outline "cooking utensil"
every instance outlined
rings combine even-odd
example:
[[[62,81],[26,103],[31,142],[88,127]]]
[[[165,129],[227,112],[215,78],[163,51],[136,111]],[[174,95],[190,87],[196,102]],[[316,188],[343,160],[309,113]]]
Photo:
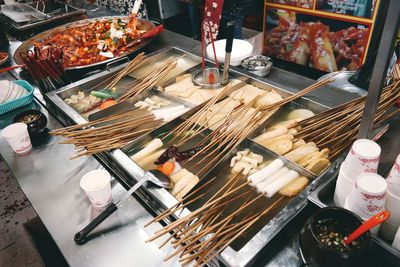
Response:
[[[221,82],[219,72],[220,71],[216,68],[207,68],[203,71],[201,70],[192,74],[192,82],[196,85],[200,86],[202,88],[207,89],[211,89],[220,88],[221,86]]]
[[[82,26],[104,19],[121,19],[122,21],[129,22],[129,16],[110,16],[108,17],[102,17],[77,21],[62,25],[40,33],[24,41],[16,50],[14,54],[14,60],[17,64],[22,65],[23,61],[20,55],[21,52],[24,52],[33,48],[35,42],[42,40],[58,32],[63,31],[72,27]],[[90,64],[86,65],[70,67],[65,67],[65,70],[73,70],[104,66],[109,63],[130,55],[132,54],[150,42],[151,38],[147,38],[141,42],[136,45],[133,45],[128,49],[119,55],[113,58],[107,59],[103,61]],[[137,29],[142,30],[149,31],[155,27],[153,23],[147,20],[142,19],[138,19]]]
[[[385,210],[375,215],[365,222],[360,226],[345,239],[344,242],[347,246],[353,241],[369,230],[388,219],[390,217],[390,213],[389,212]]]
[[[347,92],[361,95],[362,96],[366,94],[367,92],[363,89],[349,82],[349,79],[354,75],[355,71],[341,71],[340,73],[336,72],[326,74],[322,76],[317,80],[319,81],[328,78],[329,78],[335,75],[335,81],[334,81],[328,85],[330,85],[338,88],[341,90],[347,91]]]
[[[221,84],[224,85],[228,84],[229,80],[229,68],[231,56],[233,40],[234,35],[235,21],[231,21],[227,23],[227,37],[225,51],[226,52],[225,55],[224,67],[223,71]]]
[[[111,203],[108,207],[93,220],[83,229],[75,234],[74,239],[76,243],[80,245],[86,243],[88,234],[113,213],[117,210],[119,205],[127,199],[134,192],[141,186],[146,182],[150,182],[154,184],[164,188],[171,189],[174,185],[172,181],[169,177],[158,170],[150,170],[143,175],[142,179],[137,182],[131,189],[129,189],[121,199],[115,203]]]
[[[219,71],[219,66],[216,54],[214,43],[214,39],[212,35],[212,29],[210,23],[207,24],[208,28],[209,36],[212,45],[215,63],[215,68],[205,68],[205,37],[206,39],[204,28],[206,25],[206,21],[203,21],[202,26],[202,47],[201,45],[202,53],[202,67],[201,71],[196,72],[192,74],[192,82],[196,85],[200,86],[201,88],[210,89],[217,88],[221,87],[221,83]]]
[[[232,21],[227,23],[227,38],[225,50],[226,53],[225,56],[224,68],[221,80],[219,73],[218,64],[215,68],[210,68],[204,69],[204,63],[201,71],[193,73],[192,77],[192,81],[194,84],[206,89],[220,88],[222,86],[226,85],[229,81],[229,67],[232,48],[235,23],[236,22]],[[217,65],[217,60],[215,52],[215,48],[213,44],[213,39],[211,35],[212,44],[214,51],[215,60]],[[202,45],[202,49],[203,63],[204,61],[204,45]],[[209,33],[211,34],[211,29]]]
[[[14,69],[20,68],[24,68],[26,66],[24,65],[13,65],[15,66],[11,66],[4,68],[0,69],[0,74],[6,72],[10,71]],[[2,64],[0,61],[0,65]]]

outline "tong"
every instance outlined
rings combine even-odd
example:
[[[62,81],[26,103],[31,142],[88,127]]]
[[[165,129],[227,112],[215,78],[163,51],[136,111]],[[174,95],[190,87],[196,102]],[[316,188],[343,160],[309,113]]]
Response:
[[[20,56],[25,65],[25,67],[31,75],[39,87],[43,89],[46,93],[68,83],[68,80],[64,77],[65,71],[62,63],[63,55],[63,50],[59,48],[49,47],[45,50],[42,51],[39,47],[34,47],[33,51],[29,50],[25,52],[21,52]]]

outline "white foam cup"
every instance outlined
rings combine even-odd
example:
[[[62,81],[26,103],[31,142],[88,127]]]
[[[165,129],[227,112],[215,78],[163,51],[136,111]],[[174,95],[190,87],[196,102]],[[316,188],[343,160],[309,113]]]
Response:
[[[394,240],[392,244],[393,247],[399,250],[400,250],[400,226],[397,230],[397,231],[395,235]]]
[[[1,131],[1,135],[5,138],[15,152],[20,155],[24,155],[31,151],[32,147],[31,141],[29,135],[27,127],[27,125],[23,123],[15,123],[8,126]]]
[[[82,177],[80,181],[80,186],[85,192],[94,207],[102,207],[106,206],[110,203],[112,199],[111,186],[110,182],[111,178],[110,174],[105,170],[94,170],[89,172]]]
[[[389,188],[386,192],[385,209],[389,211],[390,212],[390,216],[386,221],[382,223],[380,234],[383,237],[388,240],[392,240],[394,237],[398,228],[400,227],[400,197],[395,195]]]
[[[359,176],[356,181],[348,197],[348,208],[363,218],[369,218],[381,211],[383,211],[385,207],[385,193],[387,188],[387,184],[384,178],[377,174],[371,173],[364,173]]]
[[[373,141],[368,139],[358,139],[353,143],[352,147],[345,160],[345,168],[344,170],[349,178],[355,180],[360,174],[365,173],[376,173],[378,168],[379,161],[381,152],[381,149],[379,145]]]
[[[336,206],[340,207],[344,207],[345,201],[354,185],[355,182],[347,176],[345,172],[343,171],[345,162],[343,163],[340,168],[336,184],[334,196],[334,202]]]
[[[391,190],[396,196],[400,197],[400,156],[399,154],[388,176],[386,180],[387,180],[388,186],[388,190]]]

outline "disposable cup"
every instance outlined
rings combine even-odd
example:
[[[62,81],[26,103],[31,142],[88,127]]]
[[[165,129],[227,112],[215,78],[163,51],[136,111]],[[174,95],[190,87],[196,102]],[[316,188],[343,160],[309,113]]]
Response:
[[[387,188],[387,184],[384,178],[383,178],[377,174],[369,173],[364,173],[359,176],[356,181],[348,197],[348,205],[349,209],[357,214],[363,218],[369,218],[381,211],[385,209],[385,193]]]
[[[371,234],[377,236],[379,232],[380,228],[380,224],[376,226],[371,229],[370,230]],[[345,203],[344,208],[350,210],[349,207],[348,202],[348,198],[347,196]],[[366,221],[370,219],[371,218],[361,217],[364,220],[362,221]]]
[[[382,225],[380,233],[385,239],[392,240],[394,237],[398,228],[400,227],[400,197],[396,196],[389,188],[386,192],[385,201],[385,209],[389,211],[391,215],[390,216],[386,221],[382,223]]]
[[[343,170],[344,168],[344,163],[343,163],[340,168],[337,181],[336,180],[336,184],[334,196],[334,202],[336,206],[340,207],[344,207],[345,201],[354,185],[355,182],[349,178]]]
[[[400,250],[400,226],[397,230],[396,234],[394,238],[394,240],[392,244],[393,247],[399,250]]]
[[[94,170],[89,172],[82,177],[80,181],[80,186],[84,191],[94,207],[102,207],[106,206],[110,203],[112,199],[111,186],[110,182],[111,178],[109,173],[104,170]]]
[[[20,155],[24,155],[30,152],[32,148],[32,146],[27,127],[27,125],[23,123],[15,123],[8,126],[1,131],[1,135],[5,138],[15,152]]]
[[[400,156],[399,154],[388,176],[386,180],[387,180],[388,186],[388,190],[390,190],[396,195],[400,197]]]
[[[354,142],[350,151],[347,156],[345,160],[345,168],[344,170],[349,178],[354,180],[363,173],[376,173],[378,168],[379,160],[381,152],[381,149],[379,145],[373,141],[368,139],[359,139]]]

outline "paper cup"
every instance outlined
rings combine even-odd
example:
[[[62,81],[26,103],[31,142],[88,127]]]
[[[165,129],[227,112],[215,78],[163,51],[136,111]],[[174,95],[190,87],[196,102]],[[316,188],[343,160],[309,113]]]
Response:
[[[388,240],[392,240],[394,237],[398,228],[400,227],[400,197],[396,196],[389,188],[386,192],[385,201],[385,209],[389,211],[390,212],[390,216],[386,221],[382,223],[380,234],[383,237]]]
[[[359,139],[354,142],[350,151],[347,156],[345,160],[345,164],[346,168],[344,170],[349,178],[354,180],[360,175],[364,173],[377,173],[381,149],[379,145],[373,141],[368,139]]]
[[[396,195],[400,197],[400,156],[399,154],[388,176],[386,180],[388,184],[388,189]]]
[[[94,207],[102,207],[106,206],[110,203],[112,199],[111,186],[110,180],[111,180],[110,174],[105,170],[94,170],[89,172],[82,177],[80,181],[80,186],[85,192]]]
[[[15,123],[8,126],[2,130],[1,134],[7,141],[15,152],[20,155],[24,155],[28,153],[29,153],[32,148],[32,146],[27,127],[27,125],[23,123]]]
[[[385,209],[385,193],[387,188],[387,184],[384,178],[383,178],[377,174],[369,173],[364,173],[358,177],[348,197],[348,205],[349,209],[357,214],[363,218],[369,218],[381,211]]]
[[[400,227],[399,227],[396,233],[394,240],[392,244],[393,247],[399,250],[400,250]]]
[[[379,232],[381,224],[380,224],[376,226],[371,229],[370,230],[371,234],[377,236]],[[344,206],[345,209],[350,210],[348,203],[348,198],[347,196]],[[364,222],[370,219],[371,218],[364,217],[366,218],[362,217],[360,218],[362,218]],[[380,211],[376,213],[382,212]],[[382,210],[383,212],[383,209]]]
[[[340,207],[344,207],[345,201],[354,185],[355,182],[349,178],[343,170],[344,168],[344,163],[343,163],[340,168],[338,178],[336,182],[336,184],[334,196],[334,202],[336,206]]]

